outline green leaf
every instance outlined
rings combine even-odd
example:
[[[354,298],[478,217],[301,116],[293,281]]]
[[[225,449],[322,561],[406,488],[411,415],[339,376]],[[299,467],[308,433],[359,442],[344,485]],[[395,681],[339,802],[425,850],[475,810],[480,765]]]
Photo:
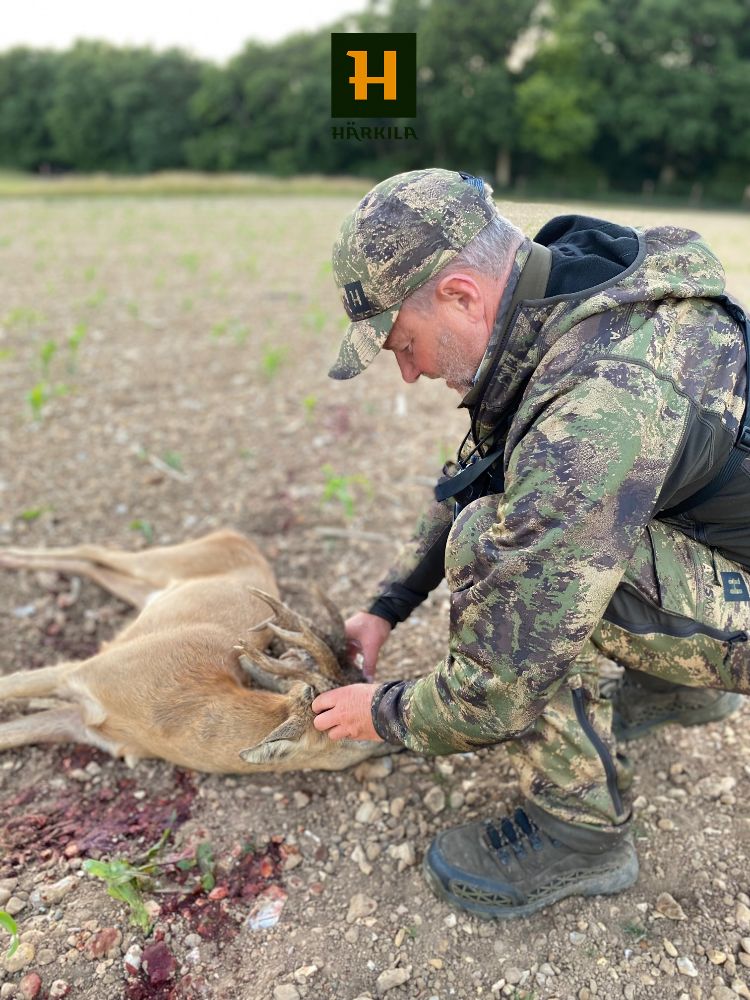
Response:
[[[6,954],[7,959],[15,953],[19,945],[19,940],[17,923],[8,911],[0,910],[0,925],[12,936]]]

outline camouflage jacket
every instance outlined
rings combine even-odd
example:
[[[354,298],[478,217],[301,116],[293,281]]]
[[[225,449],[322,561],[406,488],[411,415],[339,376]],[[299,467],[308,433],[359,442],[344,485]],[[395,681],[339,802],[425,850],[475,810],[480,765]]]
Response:
[[[442,558],[451,594],[449,651],[432,672],[415,681],[387,682],[377,690],[371,715],[381,737],[419,752],[436,754],[463,751],[517,737],[530,725],[560,685],[605,610],[650,519],[707,483],[722,465],[736,437],[745,406],[745,352],[738,324],[712,299],[724,293],[724,271],[698,233],[672,227],[636,230],[582,217],[566,216],[551,220],[535,239],[552,254],[552,275],[538,295],[512,303],[512,293],[529,258],[530,240],[521,245],[473,391],[461,402],[471,411],[474,442],[492,434],[503,449],[504,490],[493,497],[493,518],[476,517],[479,500],[469,504],[452,522],[453,502],[432,503],[382,585],[371,610],[396,624],[441,580]],[[725,495],[750,500],[750,461],[717,498],[710,502],[707,522],[682,513],[673,523],[701,540],[712,529],[730,559],[750,558],[750,535],[742,511],[729,511]],[[572,278],[564,256],[581,257],[574,235],[587,227],[611,238],[611,271],[589,270],[599,281],[586,287],[586,270]]]

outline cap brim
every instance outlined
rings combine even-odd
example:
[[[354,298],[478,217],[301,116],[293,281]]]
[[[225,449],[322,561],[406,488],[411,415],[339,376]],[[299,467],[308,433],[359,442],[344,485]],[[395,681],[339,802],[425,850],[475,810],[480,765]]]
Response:
[[[339,380],[352,378],[360,373],[374,360],[388,336],[399,313],[400,304],[377,315],[350,323],[342,342],[337,360],[328,373],[329,377]]]

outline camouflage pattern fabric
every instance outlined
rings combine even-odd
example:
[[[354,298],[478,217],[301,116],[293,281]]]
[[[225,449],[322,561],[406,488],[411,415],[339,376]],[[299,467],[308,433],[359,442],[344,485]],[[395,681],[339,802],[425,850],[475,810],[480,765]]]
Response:
[[[382,347],[398,315],[400,305],[407,294],[421,285],[446,264],[498,214],[491,197],[492,189],[482,181],[453,171],[433,168],[399,174],[380,183],[369,192],[343,222],[333,249],[333,272],[347,314],[352,321],[343,339],[337,360],[328,373],[334,379],[348,379],[360,373],[370,364]]]
[[[518,741],[545,726],[545,711],[562,711],[559,700],[575,675],[586,676],[581,663],[589,640],[624,663],[621,645],[641,649],[632,665],[661,662],[664,677],[683,680],[693,670],[689,684],[724,686],[747,692],[748,643],[727,641],[707,650],[708,634],[690,631],[689,622],[704,619],[721,631],[733,615],[750,628],[750,602],[725,597],[722,572],[735,573],[748,585],[748,575],[733,564],[704,580],[706,556],[696,557],[693,543],[672,526],[651,523],[670,489],[691,407],[716,415],[729,433],[735,434],[744,409],[742,340],[735,322],[707,298],[724,292],[724,274],[719,262],[697,234],[669,226],[639,233],[640,251],[633,265],[606,288],[522,303],[478,418],[480,435],[491,430],[520,397],[505,443],[505,493],[469,503],[453,524],[446,547],[446,579],[452,592],[449,655],[423,678],[378,690],[372,716],[380,735],[422,753],[449,753],[505,741]],[[650,540],[663,541],[660,567],[651,562],[651,596],[662,594],[653,604],[687,624],[686,637],[638,631],[624,638],[621,626],[602,620],[623,578],[645,571],[647,525]],[[574,792],[563,774],[552,811],[564,816],[563,798],[595,824],[605,822],[599,791],[586,793],[598,783],[587,773],[574,775]],[[698,591],[718,579],[723,585],[710,595]],[[606,737],[607,721],[600,709],[597,723]]]

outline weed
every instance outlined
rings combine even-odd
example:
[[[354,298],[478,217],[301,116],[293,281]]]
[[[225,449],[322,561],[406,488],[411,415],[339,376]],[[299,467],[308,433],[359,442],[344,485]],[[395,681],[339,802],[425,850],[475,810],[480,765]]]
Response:
[[[181,472],[183,471],[182,459],[180,453],[169,450],[163,454],[162,461],[171,468]]]
[[[190,252],[188,253],[184,253],[180,256],[179,261],[182,266],[191,273],[195,273],[198,269],[200,262],[199,254]]]
[[[38,382],[26,393],[26,399],[31,408],[34,419],[40,419],[43,407],[50,397],[50,386],[45,382]]]
[[[21,306],[11,309],[5,316],[2,322],[6,327],[21,326],[30,327],[41,323],[43,319],[43,314],[31,308]]]
[[[20,517],[27,522],[31,522],[40,516],[47,510],[52,509],[46,505],[40,507],[27,509],[21,512]]]
[[[97,290],[87,297],[84,301],[84,305],[90,308],[94,308],[97,307],[103,303],[107,296],[107,291],[102,288],[98,288]]]
[[[40,349],[40,358],[43,374],[46,379],[48,376],[50,363],[57,351],[57,345],[55,341],[49,340],[45,341]]]
[[[261,359],[261,367],[265,376],[270,379],[276,375],[288,352],[286,346],[280,347],[268,347],[264,349]]]
[[[6,953],[6,958],[10,958],[15,952],[19,945],[19,939],[17,923],[11,915],[6,910],[0,910],[0,926],[4,929],[12,936]]]
[[[344,507],[345,515],[351,518],[354,514],[354,498],[352,492],[352,486],[356,484],[363,487],[368,493],[372,492],[369,482],[366,477],[360,474],[350,475],[337,475],[330,464],[326,464],[322,470],[326,478],[322,498],[325,503],[336,499]]]
[[[635,943],[639,942],[647,937],[649,932],[646,928],[636,921],[629,921],[623,925],[623,933]]]
[[[405,927],[405,934],[412,940],[416,940],[418,932],[418,929],[416,925],[409,925]]]
[[[87,324],[82,322],[75,325],[73,332],[68,338],[67,343],[69,354],[67,368],[69,372],[75,371],[77,364],[78,349],[88,330]]]
[[[302,402],[306,413],[308,416],[312,415],[314,410],[317,405],[317,396],[311,394],[304,397]]]
[[[140,531],[148,543],[151,544],[153,540],[153,528],[150,522],[140,519],[136,519],[131,522],[129,526],[131,530]]]

